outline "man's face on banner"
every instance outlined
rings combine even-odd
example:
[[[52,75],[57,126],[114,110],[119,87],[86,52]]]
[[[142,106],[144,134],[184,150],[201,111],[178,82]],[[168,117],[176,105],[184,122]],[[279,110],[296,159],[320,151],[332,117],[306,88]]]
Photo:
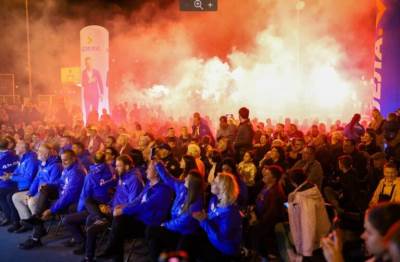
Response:
[[[85,61],[85,65],[87,69],[92,69],[92,62],[91,58],[86,58]]]

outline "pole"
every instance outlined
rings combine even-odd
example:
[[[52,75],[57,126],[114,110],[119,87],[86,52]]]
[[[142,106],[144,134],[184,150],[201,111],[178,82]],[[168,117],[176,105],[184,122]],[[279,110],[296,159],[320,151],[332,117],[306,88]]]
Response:
[[[28,81],[29,93],[28,91],[29,97],[33,98],[32,97],[32,78],[31,63],[30,44],[30,32],[29,13],[29,0],[25,0],[26,21],[26,32],[27,50],[27,63],[28,77]]]

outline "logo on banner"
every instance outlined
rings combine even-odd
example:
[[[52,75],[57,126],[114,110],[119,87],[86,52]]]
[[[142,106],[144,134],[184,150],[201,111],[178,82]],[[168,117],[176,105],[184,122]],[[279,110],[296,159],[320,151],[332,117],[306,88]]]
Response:
[[[377,38],[375,42],[375,51],[374,74],[373,97],[372,106],[380,111],[381,107],[380,102],[382,95],[382,62],[383,58],[382,51],[383,39],[384,31],[380,24],[383,16],[386,10],[386,7],[382,1],[383,0],[377,0],[377,13],[376,28]]]

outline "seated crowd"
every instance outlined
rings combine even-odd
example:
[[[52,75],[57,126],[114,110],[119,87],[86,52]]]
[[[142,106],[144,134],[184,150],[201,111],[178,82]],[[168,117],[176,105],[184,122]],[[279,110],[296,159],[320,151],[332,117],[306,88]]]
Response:
[[[94,261],[101,258],[112,258],[116,261],[124,261],[124,240],[129,239],[143,239],[151,262],[174,252],[188,261],[248,261],[255,259],[282,261],[325,261],[335,262],[348,260],[363,261],[371,257],[376,261],[400,261],[400,181],[398,177],[400,160],[400,111],[383,118],[378,110],[373,109],[369,123],[361,122],[360,114],[355,114],[348,124],[343,125],[338,121],[327,130],[324,124],[316,124],[304,132],[288,119],[284,123],[250,121],[250,111],[244,107],[239,110],[237,123],[232,117],[222,116],[217,131],[213,132],[209,122],[198,113],[193,114],[191,133],[184,125],[178,137],[174,126],[167,126],[160,133],[145,132],[137,122],[133,130],[113,125],[111,116],[103,116],[101,121],[94,120],[86,127],[79,123],[75,125],[47,125],[43,122],[11,125],[5,118],[2,123],[0,142],[0,194],[1,226],[8,226],[8,233],[32,232],[31,236],[18,246],[22,249],[39,248],[47,234],[46,221],[59,218],[69,239],[63,243],[66,247],[74,247],[73,253],[82,256],[83,261]]]

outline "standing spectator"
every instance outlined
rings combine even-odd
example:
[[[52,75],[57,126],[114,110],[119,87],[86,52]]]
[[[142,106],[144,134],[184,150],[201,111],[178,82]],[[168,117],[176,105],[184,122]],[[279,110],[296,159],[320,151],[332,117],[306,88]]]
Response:
[[[241,107],[239,111],[239,118],[240,122],[239,126],[237,130],[236,136],[233,144],[236,156],[236,160],[239,161],[243,158],[245,151],[250,150],[251,150],[253,141],[254,132],[251,124],[249,118],[249,111],[250,110],[245,107]]]

